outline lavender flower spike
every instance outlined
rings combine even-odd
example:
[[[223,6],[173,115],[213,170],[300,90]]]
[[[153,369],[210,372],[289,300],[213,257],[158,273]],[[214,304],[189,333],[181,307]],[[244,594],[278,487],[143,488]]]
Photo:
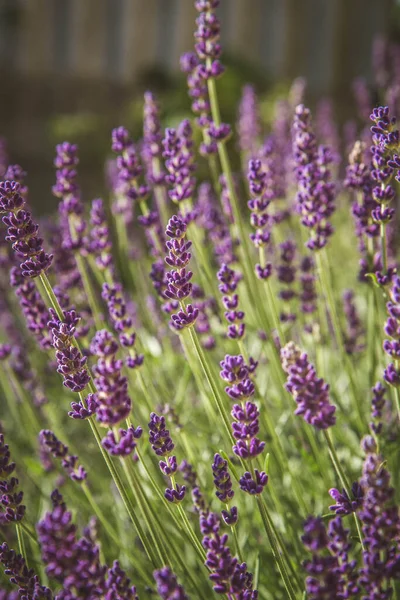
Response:
[[[179,331],[186,327],[193,326],[199,314],[199,309],[189,303],[185,308],[182,301],[191,295],[192,289],[191,279],[193,274],[191,271],[186,269],[191,258],[190,248],[192,243],[186,239],[186,225],[184,220],[178,215],[174,215],[169,221],[166,230],[166,235],[171,239],[166,244],[168,252],[165,262],[171,267],[177,267],[166,274],[167,284],[164,294],[168,299],[179,302],[181,306],[181,310],[172,315],[170,324],[175,330]]]
[[[165,496],[168,501],[172,503],[180,503],[186,495],[186,486],[181,486],[175,482],[175,475],[178,469],[178,465],[176,457],[172,453],[174,446],[169,430],[166,429],[165,416],[159,416],[155,413],[151,413],[150,417],[149,428],[149,440],[153,450],[157,456],[165,458],[165,460],[160,460],[159,465],[160,469],[165,476],[169,477],[172,487],[165,490]]]
[[[41,585],[38,576],[34,573],[33,569],[29,569],[25,562],[24,558],[8,547],[7,543],[3,542],[0,546],[0,562],[3,566],[5,575],[9,578],[10,582],[18,587],[18,597],[22,600],[53,600],[53,595],[50,589]],[[13,598],[11,594],[6,598]]]
[[[46,448],[48,452],[50,452],[54,458],[61,459],[61,464],[69,476],[73,481],[80,482],[86,481],[87,473],[83,467],[78,464],[78,457],[74,455],[69,455],[68,451],[68,447],[63,444],[55,435],[51,430],[42,430],[39,435],[39,438],[42,446]]]
[[[53,255],[46,253],[43,248],[43,240],[38,234],[39,226],[33,222],[31,213],[25,209],[25,201],[23,197],[20,193],[20,184],[14,181],[0,181],[0,214],[6,214],[2,219],[7,228],[6,241],[10,242],[15,253],[18,259],[23,261],[20,264],[21,272],[24,277],[34,278],[39,276],[49,268],[52,262]]]
[[[19,480],[11,474],[15,471],[15,463],[11,462],[11,457],[9,447],[5,442],[3,434],[0,434],[0,525],[4,526],[9,523],[13,523],[21,521],[25,514],[26,507],[22,504],[23,496],[23,492],[18,490]]]
[[[293,342],[289,342],[281,351],[282,368],[288,374],[286,388],[293,396],[298,406],[294,414],[302,415],[305,421],[318,429],[327,429],[336,423],[335,414],[336,407],[330,403],[329,392],[329,385],[322,379],[318,378],[314,366],[309,362],[307,354],[302,352]]]
[[[176,575],[171,570],[168,566],[155,571],[153,575],[157,585],[157,590],[159,595],[162,600],[189,600],[182,586],[178,583]]]

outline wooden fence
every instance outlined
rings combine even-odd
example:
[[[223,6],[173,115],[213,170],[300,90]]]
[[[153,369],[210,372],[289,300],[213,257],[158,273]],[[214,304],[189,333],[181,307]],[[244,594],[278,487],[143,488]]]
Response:
[[[16,72],[33,76],[53,75],[72,76],[130,84],[146,67],[157,65],[168,71],[177,70],[179,55],[192,47],[195,12],[192,0],[0,0],[0,67],[12,68]],[[369,75],[370,49],[374,35],[387,31],[391,0],[221,0],[219,11],[222,23],[222,39],[226,50],[265,69],[267,73],[278,79],[304,75],[308,78],[311,90],[317,93],[331,91],[360,73]]]

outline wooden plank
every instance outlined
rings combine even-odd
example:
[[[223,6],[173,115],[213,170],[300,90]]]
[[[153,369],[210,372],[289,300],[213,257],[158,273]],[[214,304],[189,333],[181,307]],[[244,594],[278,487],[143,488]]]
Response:
[[[332,88],[332,67],[334,51],[334,30],[332,26],[335,19],[335,5],[329,0],[306,0],[305,4],[303,7],[306,16],[305,21],[304,41],[305,49],[303,67],[303,73],[307,80],[307,89],[312,94],[328,94]]]
[[[172,70],[179,68],[179,60],[181,55],[185,52],[193,50],[194,44],[194,32],[196,27],[195,20],[198,15],[194,5],[194,2],[185,0],[177,0],[172,17],[173,21],[173,30],[171,33],[173,36],[173,44],[171,53],[169,57],[169,64]]]
[[[230,23],[229,34],[227,42],[229,50],[237,56],[244,60],[254,63],[259,63],[260,59],[259,52],[260,40],[259,36],[261,32],[259,26],[261,16],[263,12],[262,7],[264,0],[252,0],[250,8],[248,0],[231,0],[230,5]]]
[[[257,27],[259,42],[259,54],[262,65],[266,68],[267,74],[277,79],[281,78],[284,68],[284,48],[283,37],[285,13],[283,0],[264,0],[261,7],[261,13],[260,20]]]
[[[121,63],[119,71],[121,80],[127,82],[133,80],[141,70],[155,63],[157,50],[157,13],[158,5],[157,0],[123,0],[122,12],[123,16],[122,20],[121,41],[122,45],[121,56]]]
[[[298,76],[303,69],[304,65],[303,61],[304,53],[304,38],[305,16],[303,9],[303,3],[298,0],[282,0],[284,3],[284,24],[283,35],[284,44],[283,53],[283,76],[290,80]]]
[[[107,0],[70,0],[71,6],[71,30],[70,34],[71,38],[71,70],[74,75],[91,77],[96,78],[104,77],[106,69],[106,39],[107,17]]]
[[[20,23],[18,30],[18,43],[16,59],[16,65],[19,70],[34,75],[39,75],[51,71],[53,64],[53,37],[54,33],[53,22],[53,4],[52,0],[36,0],[33,2],[25,2],[21,4]]]

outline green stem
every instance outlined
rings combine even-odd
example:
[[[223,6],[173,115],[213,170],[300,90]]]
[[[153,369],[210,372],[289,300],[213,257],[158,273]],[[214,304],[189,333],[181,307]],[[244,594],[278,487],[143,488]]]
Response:
[[[350,500],[351,498],[351,492],[350,494],[351,487],[343,470],[338,457],[332,440],[331,435],[329,430],[323,430],[323,433],[328,446],[329,454],[333,465],[341,484],[347,495]],[[361,544],[363,551],[364,549],[363,540],[358,519],[356,513],[353,513],[354,518],[357,531]]]
[[[188,329],[191,340],[209,386],[218,411],[223,421],[228,438],[232,443],[234,441],[230,426],[230,421],[225,411],[223,402],[221,398],[213,377],[212,371],[209,366],[200,344],[196,333],[192,327],[189,327]]]
[[[388,262],[387,255],[386,224],[381,222],[380,227],[380,237],[381,247],[382,267],[383,273],[386,274],[387,272],[387,264]],[[386,205],[382,204],[382,210],[384,210]]]
[[[104,324],[102,318],[102,311],[98,302],[96,296],[93,292],[93,286],[89,278],[89,277],[83,257],[76,253],[75,257],[79,272],[81,276],[83,286],[92,314],[95,324],[97,330],[103,329]]]
[[[26,549],[23,534],[22,528],[20,523],[16,523],[16,531],[17,535],[19,552],[22,556],[24,559],[27,566],[28,567],[29,567],[27,557]]]
[[[296,600],[296,595],[293,586],[284,562],[278,548],[276,540],[273,534],[269,520],[265,511],[265,507],[260,496],[256,496],[256,498],[259,510],[267,536],[272,550],[273,556],[283,581],[287,593],[290,600]]]

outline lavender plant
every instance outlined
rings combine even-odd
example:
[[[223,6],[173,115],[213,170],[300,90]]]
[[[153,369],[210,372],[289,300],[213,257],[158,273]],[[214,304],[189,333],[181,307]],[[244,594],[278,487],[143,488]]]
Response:
[[[196,0],[195,48],[181,57],[194,116],[165,129],[159,101],[150,90],[144,96],[142,139],[134,139],[124,125],[113,130],[111,149],[114,153],[110,192],[91,201],[83,196],[79,183],[79,148],[72,142],[57,145],[53,193],[60,203],[52,218],[38,225],[29,207],[29,177],[21,166],[10,164],[5,143],[0,144],[0,210],[4,226],[0,243],[0,533],[0,598],[6,600],[136,600],[156,597],[167,600],[222,598],[229,600],[387,600],[400,595],[400,426],[400,295],[397,200],[400,145],[395,116],[395,83],[382,72],[400,76],[394,65],[379,66],[379,94],[392,100],[389,106],[371,106],[372,91],[360,79],[354,83],[358,123],[341,133],[327,99],[317,106],[314,130],[311,110],[305,104],[305,81],[296,80],[287,96],[278,100],[271,120],[265,120],[255,88],[248,83],[238,101],[237,132],[221,118],[217,82],[224,72],[217,0]]]

